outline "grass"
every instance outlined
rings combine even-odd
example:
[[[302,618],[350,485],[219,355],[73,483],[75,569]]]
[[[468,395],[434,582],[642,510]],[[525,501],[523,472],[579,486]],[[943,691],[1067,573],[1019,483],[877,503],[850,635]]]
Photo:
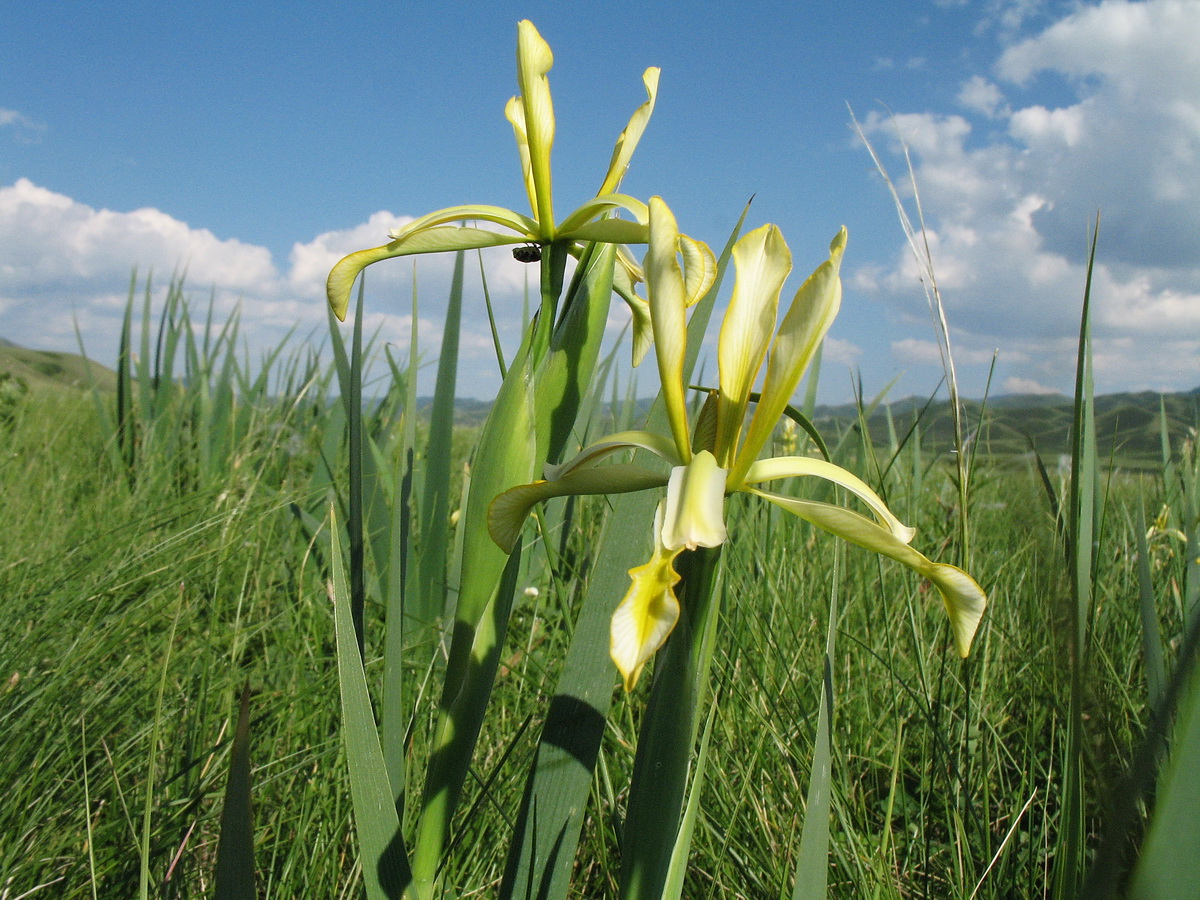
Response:
[[[23,393],[1,425],[0,518],[8,526],[0,568],[0,721],[7,751],[0,756],[0,897],[121,897],[137,895],[145,866],[148,897],[213,897],[219,824],[242,688],[248,679],[255,853],[260,896],[357,897],[362,885],[340,729],[334,610],[328,596],[328,542],[300,528],[293,508],[318,512],[344,491],[345,452],[330,390],[332,375],[281,349],[271,363],[291,390],[271,395],[233,363],[231,392],[217,410],[192,401],[224,375],[220,346],[171,380],[162,404],[143,403],[161,383],[129,373],[134,423],[122,453],[111,453],[115,425],[84,394],[42,390]],[[906,571],[791,522],[764,505],[733,503],[714,670],[719,701],[711,727],[708,764],[683,897],[777,897],[791,894],[815,742],[830,595],[836,598],[829,897],[1030,897],[1047,895],[1063,818],[1062,767],[1069,732],[1071,592],[1055,510],[1032,463],[978,459],[971,495],[973,573],[989,588],[991,607],[972,659],[959,662],[934,597]],[[1196,535],[1179,474],[1187,469],[1172,436],[1172,456],[1153,471],[1113,468],[1101,475],[1094,585],[1081,683],[1084,863],[1090,861],[1151,717],[1138,566],[1138,523],[1159,521],[1148,544],[1150,579],[1168,672],[1173,669],[1194,584],[1179,535]],[[527,548],[518,592],[496,684],[453,831],[444,882],[456,896],[491,896],[499,882],[521,791],[594,563],[588,552],[607,509],[603,500],[573,501],[567,531]],[[928,550],[950,556],[956,538],[954,469],[917,431],[903,447],[850,433],[839,461],[871,478]],[[645,694],[615,694],[596,767],[570,896],[615,896],[625,799]],[[405,679],[417,713],[407,734],[406,767],[420,773],[437,699],[428,676],[440,659],[433,645]],[[379,698],[382,608],[367,591],[366,678]],[[195,425],[216,415],[231,423],[213,443]],[[456,432],[454,459],[464,458],[476,433]],[[544,521],[563,522],[566,503],[556,501]],[[1139,844],[1146,819],[1139,814],[1129,841]],[[1057,498],[1070,493],[1051,472]]]

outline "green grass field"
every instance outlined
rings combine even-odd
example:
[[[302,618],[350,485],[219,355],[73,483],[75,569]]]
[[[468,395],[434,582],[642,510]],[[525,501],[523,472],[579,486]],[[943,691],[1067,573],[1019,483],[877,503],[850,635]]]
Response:
[[[332,373],[285,347],[271,364],[280,393],[258,385],[215,345],[177,353],[188,367],[139,375],[139,362],[97,394],[40,382],[13,399],[0,423],[0,517],[7,529],[0,565],[0,714],[5,750],[0,756],[0,897],[213,897],[219,827],[239,694],[248,682],[254,855],[260,897],[350,897],[363,891],[343,742],[327,536],[314,537],[329,502],[346,496],[346,451]],[[1070,897],[1054,887],[1055,866],[1065,860],[1072,707],[1072,589],[1068,547],[1053,511],[1070,487],[1053,464],[1044,478],[1029,455],[979,457],[970,492],[970,570],[989,592],[990,608],[970,660],[958,660],[935,593],[908,571],[837,541],[762,504],[733,503],[712,677],[717,703],[684,897],[769,898],[791,895],[813,757],[828,614],[836,609],[828,897]],[[1141,848],[1155,792],[1127,800],[1127,773],[1156,776],[1138,754],[1184,642],[1185,609],[1199,589],[1184,544],[1196,540],[1194,441],[1176,411],[1165,432],[1168,455],[1152,470],[1102,469],[1097,494],[1094,584],[1079,667],[1081,814],[1076,879],[1098,859]],[[446,896],[494,896],[526,777],[596,560],[589,555],[607,511],[605,500],[557,501],[546,510],[547,529],[527,550],[493,696],[454,824],[443,880]],[[958,495],[947,455],[922,444],[919,431],[901,446],[847,432],[838,460],[870,482],[931,552],[954,556]],[[580,840],[571,897],[615,896],[624,809],[645,693],[620,693],[613,670],[613,696]],[[443,646],[433,638],[410,651],[402,678],[413,709],[405,741],[407,769],[420,772],[430,739]],[[382,611],[376,586],[366,603],[366,671],[377,699],[383,677]],[[403,404],[385,405],[372,427],[384,454],[399,452],[387,437],[405,430]],[[452,498],[477,429],[455,433]],[[420,471],[428,422],[414,422]]]

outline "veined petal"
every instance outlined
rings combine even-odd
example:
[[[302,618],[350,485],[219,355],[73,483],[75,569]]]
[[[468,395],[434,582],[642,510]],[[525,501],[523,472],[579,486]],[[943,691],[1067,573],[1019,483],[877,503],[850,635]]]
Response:
[[[522,236],[522,240],[538,240],[540,236],[539,225],[535,220],[509,209],[490,205],[461,205],[435,211],[420,217],[397,229],[393,229],[389,234],[393,242],[408,240],[414,235],[436,226],[465,221],[487,221],[507,227]]]
[[[774,332],[779,293],[791,269],[791,255],[779,229],[773,225],[765,225],[742,237],[733,248],[736,277],[734,290],[719,334],[718,347],[719,380],[722,400],[718,418],[717,447],[719,460],[727,466],[732,463],[748,400]]]
[[[834,319],[840,306],[842,291],[839,271],[847,237],[844,226],[831,242],[829,259],[821,264],[798,290],[772,344],[762,391],[745,440],[733,468],[733,480],[738,481],[762,450]]]
[[[684,277],[678,260],[679,234],[676,221],[670,209],[660,197],[652,197],[649,204],[650,240],[644,263],[653,333],[662,391],[669,422],[680,459],[687,461],[691,457],[684,392],[683,372],[686,350],[686,298]]]
[[[488,529],[493,541],[507,553],[511,553],[527,516],[536,503],[559,496],[604,494],[632,492],[662,486],[666,480],[665,476],[631,464],[619,464],[607,466],[581,469],[555,481],[539,481],[511,488],[493,499],[488,510]]]
[[[615,452],[630,449],[644,449],[666,460],[674,466],[681,464],[676,454],[673,442],[668,438],[653,432],[631,430],[607,436],[591,444],[566,463],[559,465],[546,465],[544,469],[544,477],[550,481],[558,480],[575,471],[595,465],[607,456]]]
[[[517,56],[518,82],[529,156],[529,166],[536,196],[533,208],[544,232],[553,231],[554,225],[551,189],[551,151],[555,134],[555,120],[547,74],[554,64],[552,51],[531,21],[523,20],[518,24],[518,45]]]
[[[683,262],[683,269],[685,280],[685,305],[690,308],[708,292],[715,280],[716,274],[716,259],[710,248],[703,242],[682,234],[679,237],[679,247]]]
[[[718,466],[714,455],[705,449],[695,454],[687,465],[673,468],[669,478],[663,516],[662,543],[668,550],[691,549],[720,546],[728,537],[723,517],[726,471]]]
[[[876,493],[864,482],[852,473],[834,464],[819,459],[793,456],[771,458],[757,461],[751,465],[743,484],[756,484],[772,480],[790,477],[816,476],[839,485],[859,497],[872,511],[878,520],[899,540],[906,544],[910,543],[916,530],[901,523]],[[771,493],[771,497],[779,496],[787,499],[785,495],[778,495]]]
[[[558,237],[563,240],[583,242],[594,242],[618,244],[627,244],[646,243],[648,239],[648,226],[633,221],[615,218],[602,218],[583,223],[577,227],[559,230]]]
[[[950,620],[957,650],[963,658],[967,656],[987,602],[985,593],[970,575],[953,565],[935,563],[900,540],[887,529],[859,514],[837,506],[775,495],[750,488],[749,492],[759,495],[803,519],[852,543],[895,560],[909,567],[934,583],[940,592]]]
[[[674,560],[680,551],[668,551],[659,540],[663,516],[663,505],[661,502],[655,515],[654,532],[654,552],[649,562],[629,570],[632,582],[629,590],[615,611],[610,624],[610,655],[621,674],[626,692],[632,691],[646,662],[663,644],[678,621],[680,610],[674,588],[680,579],[673,566]]]
[[[638,225],[645,227],[648,222],[648,207],[644,202],[628,195],[617,193],[611,193],[591,198],[567,216],[558,226],[558,236],[565,238],[579,228],[606,213],[616,210],[627,210]],[[647,238],[643,237],[640,243],[645,243]]]
[[[615,146],[607,173],[598,193],[605,194],[616,190],[626,171],[631,157],[646,127],[654,109],[660,74],[660,69],[656,67],[646,68],[643,74],[643,82],[649,99],[635,110],[626,127],[618,138]]]
[[[525,124],[524,108],[519,97],[511,97],[505,107],[505,116],[513,128],[521,166],[523,179],[532,212],[537,215],[537,193],[533,178],[528,139]]]
[[[614,268],[614,290],[629,307],[632,317],[632,363],[635,368],[640,364],[653,342],[652,324],[648,302],[638,296],[634,290],[630,271],[623,266],[619,265]]]
[[[367,266],[381,260],[406,255],[467,249],[521,243],[525,238],[474,228],[445,226],[429,228],[383,246],[355,252],[341,259],[333,268],[327,278],[326,290],[328,302],[339,320],[345,319],[354,282],[360,272]]]

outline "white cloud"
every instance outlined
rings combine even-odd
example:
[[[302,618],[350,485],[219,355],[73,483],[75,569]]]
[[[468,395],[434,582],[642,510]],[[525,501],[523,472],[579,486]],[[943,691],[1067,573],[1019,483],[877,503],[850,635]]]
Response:
[[[1068,388],[1084,283],[1089,229],[1099,209],[1102,217],[1093,292],[1097,384],[1103,389],[1188,388],[1200,383],[1196,341],[1179,340],[1180,335],[1200,335],[1200,56],[1193,51],[1200,28],[1200,3],[1179,0],[1111,1],[1082,8],[1002,53],[995,71],[1010,93],[979,75],[964,83],[958,99],[966,109],[995,120],[979,130],[966,116],[911,112],[887,121],[875,114],[864,125],[869,136],[899,149],[898,133],[912,151],[936,269],[963,360],[980,360],[991,347],[1001,347],[1001,366],[1016,364],[1012,348],[1040,366],[1038,374],[1013,374],[1014,379],[1046,379],[1059,390]],[[923,304],[915,263],[906,247],[889,264],[853,272],[852,285],[897,303]],[[1033,102],[1041,78],[1065,80],[1076,96],[1064,106]],[[916,353],[915,342],[897,342],[896,355]]]
[[[38,122],[18,111],[0,108],[0,128],[12,128],[13,140],[19,143],[28,144],[34,144],[39,141],[46,128],[44,123]]]
[[[26,346],[63,351],[77,350],[76,326],[90,355],[105,364],[114,361],[120,325],[127,301],[131,271],[139,271],[139,298],[147,274],[152,273],[157,301],[173,273],[184,273],[195,317],[203,319],[211,293],[219,322],[240,308],[241,332],[253,354],[276,346],[292,328],[301,339],[323,340],[326,324],[323,283],[331,265],[345,253],[386,242],[388,230],[412,219],[380,211],[359,225],[293,244],[286,271],[280,272],[267,248],[217,236],[151,208],[122,212],[93,208],[23,179],[0,189],[0,336]],[[470,255],[466,261],[460,384],[460,395],[491,396],[497,384],[494,346],[482,303],[478,262]],[[368,309],[363,328],[407,354],[411,325],[412,265],[399,261],[368,269]],[[453,262],[451,254],[418,256],[419,355],[426,360],[437,357]],[[503,340],[515,349],[526,269],[502,248],[484,252],[488,282]]]
[[[1002,388],[1003,394],[1040,395],[1049,395],[1061,393],[1054,388],[1046,386],[1032,379],[1014,376],[1007,378],[1003,383]]]

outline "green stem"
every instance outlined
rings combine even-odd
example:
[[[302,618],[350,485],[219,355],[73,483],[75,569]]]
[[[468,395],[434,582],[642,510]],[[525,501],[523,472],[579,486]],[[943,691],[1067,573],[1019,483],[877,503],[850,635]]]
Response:
[[[681,609],[681,618],[655,662],[654,682],[639,739],[631,785],[622,852],[621,898],[660,898],[667,877],[686,794],[689,767],[708,688],[713,638],[719,606],[714,597],[720,554],[720,547],[683,553],[677,562],[682,580],[677,588]]]

